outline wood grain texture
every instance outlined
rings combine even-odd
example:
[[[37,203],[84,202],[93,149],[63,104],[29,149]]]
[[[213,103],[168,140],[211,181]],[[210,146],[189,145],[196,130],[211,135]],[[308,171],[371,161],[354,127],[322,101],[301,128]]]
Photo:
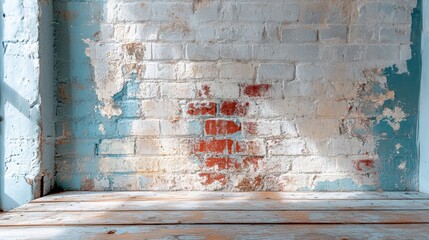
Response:
[[[335,211],[359,210],[429,210],[429,200],[409,200],[405,201],[401,200],[279,200],[275,201],[255,200],[214,200],[210,201],[162,200],[157,201],[151,201],[99,202],[61,202],[39,203],[30,203],[15,209],[14,212],[24,212],[28,211],[39,212],[78,211],[145,211],[149,210],[166,211],[189,211],[196,210],[200,211],[209,210],[213,210],[222,211],[227,210],[268,211],[297,210],[337,210]]]
[[[66,192],[41,198],[12,211],[0,214],[0,239],[215,239],[428,239],[429,227],[429,198],[426,194],[401,192],[339,193],[272,193],[174,192]]]
[[[75,202],[108,201],[146,201],[150,200],[154,201],[159,200],[204,200],[202,201],[211,200],[295,200],[317,200],[315,199],[327,200],[408,200],[429,199],[429,194],[425,194],[416,192],[153,192],[149,191],[131,192],[94,192],[74,191],[72,192],[63,192],[50,195],[32,201],[35,202]]]
[[[0,239],[33,240],[44,239],[78,240],[80,239],[91,240],[96,240],[124,239],[129,240],[140,239],[414,239],[427,239],[429,224],[423,224],[418,225],[414,224],[365,225],[355,225],[256,225],[252,226],[246,225],[199,225],[191,226],[187,225],[165,226],[107,226],[83,227],[0,227]]]
[[[52,226],[75,225],[143,225],[166,224],[361,224],[365,223],[374,224],[400,224],[404,223],[411,224],[429,224],[429,211],[126,211],[124,212],[27,212],[7,213],[0,216],[0,226]]]

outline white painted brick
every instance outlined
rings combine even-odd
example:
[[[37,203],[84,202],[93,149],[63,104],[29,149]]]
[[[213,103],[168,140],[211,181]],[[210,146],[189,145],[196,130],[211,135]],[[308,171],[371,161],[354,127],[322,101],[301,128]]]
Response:
[[[268,60],[272,61],[277,60],[300,61],[317,61],[319,58],[319,46],[315,44],[311,44],[307,45],[292,45],[294,46],[288,45],[255,45],[253,48],[253,60]]]
[[[148,3],[152,10],[152,20],[157,21],[164,21],[168,22],[177,21],[187,21],[192,14],[192,6],[190,2],[175,2],[171,1],[167,2],[155,1],[157,2]]]
[[[156,24],[142,23],[138,23],[140,24],[115,25],[114,30],[114,39],[117,41],[121,41],[125,42],[130,41],[152,41],[157,40],[158,32],[158,28],[159,28]]]
[[[218,77],[219,75],[219,69],[216,63],[210,62],[191,62],[189,63],[182,63],[178,65],[178,78],[181,79],[214,79]]]
[[[336,163],[336,159],[331,157],[298,157],[296,158],[295,158],[292,164],[292,172],[297,173],[323,173],[336,172],[337,168]]]
[[[353,25],[349,27],[349,35],[350,43],[378,43],[379,39],[379,28],[378,26],[366,25]]]
[[[307,3],[302,5],[300,9],[300,11],[301,9],[299,22],[301,23],[310,24],[315,24],[323,22],[326,18],[328,14],[328,10],[329,8],[325,5],[323,5],[327,3],[319,2],[313,2],[311,3]]]
[[[223,44],[225,45],[221,45],[221,51],[220,49],[221,58],[224,59],[231,60],[229,59],[238,60],[250,60],[252,57],[252,47],[251,45],[247,45],[227,44]]]
[[[324,117],[332,117],[330,118],[337,117],[342,117],[347,115],[349,110],[349,106],[347,102],[345,101],[335,101],[331,100],[327,99],[329,100],[321,100],[316,103],[317,109],[317,116]]]
[[[320,30],[319,31],[319,37],[320,41],[340,42],[346,42],[348,38],[348,27],[345,25],[335,25],[333,26],[329,26]]]
[[[142,173],[159,172],[159,157],[128,157],[114,158],[110,157],[108,158],[101,158],[98,165],[101,173]]]
[[[310,82],[297,81],[293,81],[291,82],[285,83],[284,88],[284,93],[285,97],[287,97],[312,98],[312,97],[316,98],[321,97],[326,95],[327,84],[320,82],[316,81]]]
[[[201,169],[199,165],[199,163],[200,162],[194,161],[187,156],[175,156],[173,157],[163,157],[159,162],[159,167],[160,171],[164,172],[173,173],[192,173],[196,172]]]
[[[379,60],[387,60],[394,61],[399,59],[400,51],[400,47],[398,46],[377,45],[369,45],[368,47],[367,45],[366,56],[366,60],[372,61]]]
[[[362,60],[365,58],[365,54],[367,47],[368,46],[360,45],[337,45],[335,46],[325,46],[320,48],[320,57],[323,61],[328,62],[350,62]]]
[[[201,61],[216,60],[220,58],[220,49],[219,45],[207,45],[191,44],[187,44],[186,47],[186,59],[191,60],[197,61]]]
[[[219,82],[207,82],[205,83],[197,83],[197,96],[203,98],[214,98],[231,99],[235,99],[239,97],[239,86],[237,83]]]
[[[220,65],[220,78],[223,79],[253,79],[255,75],[256,69],[255,65],[247,63],[224,63]]]
[[[296,156],[291,157],[285,156],[271,156],[265,158],[261,161],[260,162],[260,168],[262,172],[268,172],[273,174],[280,173],[286,173],[290,171],[292,167],[292,163]]]
[[[257,121],[247,121],[243,122],[242,126],[244,135],[247,136],[277,136],[281,135],[280,122],[275,122],[259,120]]]
[[[339,136],[341,137],[334,138],[330,140],[330,152],[333,156],[342,155],[356,155],[363,154],[365,150],[363,141],[357,138],[350,138],[343,136]]]
[[[183,51],[183,46],[179,44],[163,44],[153,43],[152,46],[152,59],[157,60],[175,60],[182,59],[184,50]]]
[[[199,25],[196,31],[196,41],[201,43],[204,42],[214,42],[216,39],[216,27],[214,26],[215,24],[204,24],[200,25]]]
[[[161,135],[166,136],[179,136],[196,135],[201,134],[202,130],[201,122],[193,120],[192,121],[180,120],[178,121],[174,120],[172,121],[164,120],[162,121],[161,122]]]
[[[261,42],[264,38],[264,31],[265,26],[262,24],[237,24],[233,25],[227,24],[229,25],[219,25],[216,32],[216,36],[217,36],[216,40],[220,42],[240,42],[244,43],[253,42]]]
[[[164,98],[187,99],[194,99],[196,95],[196,88],[194,83],[192,82],[188,82],[186,83],[165,83],[161,85],[161,96]]]
[[[146,80],[150,79],[159,80],[173,80],[177,78],[176,66],[174,64],[168,63],[161,63],[151,62],[149,63],[145,63],[144,65],[146,69],[145,68],[144,79]]]
[[[134,140],[126,139],[103,139],[99,146],[98,153],[101,154],[113,154],[125,154],[129,155],[134,154]]]
[[[180,145],[180,143],[178,139],[137,139],[136,142],[136,153],[139,155],[175,155],[179,153]]]
[[[311,116],[314,111],[314,107],[313,102],[309,101],[303,101],[281,100],[265,100],[259,105],[261,117],[282,117],[291,119],[299,117]]]
[[[282,30],[282,42],[291,43],[314,42],[318,41],[317,40],[317,32],[315,29],[305,28],[301,28],[291,29],[287,28]]]
[[[300,119],[295,121],[299,132],[299,135],[304,138],[314,139],[321,138],[335,137],[339,136],[340,132],[339,133],[340,125],[340,120],[336,119]]]
[[[136,96],[141,99],[146,98],[154,98],[158,96],[159,87],[157,83],[145,82],[144,82],[140,84],[140,93]]]
[[[142,102],[142,112],[144,117],[149,118],[173,118],[180,115],[181,109],[177,100],[145,100],[143,101]]]
[[[121,120],[118,124],[118,131],[120,135],[145,136],[156,136],[160,134],[160,124],[159,120]]]
[[[217,21],[219,19],[219,15],[220,1],[218,0],[213,0],[211,1],[194,2],[193,11],[194,11],[192,16],[191,14],[191,19],[194,23],[198,24]]]
[[[282,121],[281,124],[281,134],[287,137],[298,137],[298,132],[295,123],[294,123],[290,121]]]
[[[286,155],[284,156],[290,155],[294,156],[295,155],[305,155],[306,151],[306,145],[304,140],[296,139],[286,139],[282,140],[279,140],[269,141],[268,144],[269,153],[272,155]]]
[[[145,21],[150,20],[152,19],[152,15],[150,6],[147,4],[135,2],[123,2],[118,4],[118,6],[116,10],[116,20],[119,21],[135,22],[136,21]]]
[[[295,76],[295,66],[291,64],[275,63],[270,64],[266,63],[264,63],[259,65],[258,70],[257,80],[258,82],[262,82],[280,80],[293,80]]]

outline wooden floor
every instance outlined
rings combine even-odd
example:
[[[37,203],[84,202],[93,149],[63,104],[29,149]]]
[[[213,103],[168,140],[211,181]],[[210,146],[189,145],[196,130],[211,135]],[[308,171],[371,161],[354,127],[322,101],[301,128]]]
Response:
[[[233,193],[211,192],[65,192],[44,197],[6,213],[0,213],[0,239],[148,239],[326,239],[429,239],[429,195],[412,192],[364,192],[344,193]]]

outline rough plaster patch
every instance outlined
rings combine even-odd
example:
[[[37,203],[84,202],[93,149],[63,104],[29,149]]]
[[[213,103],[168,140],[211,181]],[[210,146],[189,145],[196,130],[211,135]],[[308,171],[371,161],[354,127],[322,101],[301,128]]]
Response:
[[[104,124],[100,123],[99,126],[98,130],[99,128],[99,130],[103,135],[107,133],[106,132]]]
[[[90,58],[94,73],[94,79],[96,84],[95,89],[96,94],[99,101],[98,109],[103,116],[109,118],[116,116],[120,116],[122,112],[121,108],[115,103],[114,99],[115,95],[121,92],[124,88],[127,82],[135,78],[142,78],[145,71],[145,66],[141,63],[144,57],[145,47],[142,43],[132,43],[114,44],[102,43],[98,41],[93,41],[89,39],[82,40],[89,46],[85,51],[86,55]]]
[[[385,108],[383,111],[382,116],[378,116],[378,120],[385,120],[393,130],[397,131],[399,130],[401,126],[400,123],[405,120],[406,120],[407,116],[405,112],[399,107],[396,106],[393,110],[388,108]]]

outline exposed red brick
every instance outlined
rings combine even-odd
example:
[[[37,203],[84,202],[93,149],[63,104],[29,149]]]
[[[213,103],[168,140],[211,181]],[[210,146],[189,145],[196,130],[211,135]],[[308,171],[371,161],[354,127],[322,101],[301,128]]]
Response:
[[[209,97],[210,95],[210,86],[206,85],[202,85],[202,90],[199,90],[198,92],[198,96],[201,97]]]
[[[224,120],[210,119],[205,121],[205,131],[207,135],[224,135],[233,134],[239,132],[241,129],[241,124],[238,124],[231,120]]]
[[[228,101],[223,101],[221,105],[221,112],[223,115],[230,116],[246,116],[248,111],[249,105],[249,103],[248,102]]]
[[[217,173],[200,173],[199,176],[205,179],[202,182],[203,185],[209,185],[215,182],[215,181],[219,182],[223,185],[225,185],[227,183],[227,179],[225,174]]]
[[[264,151],[264,147],[257,143],[259,142],[251,141],[247,141],[243,142],[237,142],[234,149],[235,153],[243,155],[256,156],[261,156]]]
[[[208,153],[227,154],[232,154],[233,147],[234,141],[230,139],[212,139],[210,140],[200,140],[196,145],[194,149],[196,153],[205,153],[210,152]]]
[[[190,115],[199,116],[209,115],[213,116],[216,115],[217,108],[217,104],[214,102],[209,102],[207,103],[191,103],[188,105],[188,109],[187,113]]]
[[[206,159],[206,166],[212,168],[212,167],[216,167],[220,170],[235,168],[239,168],[239,164],[236,159],[234,159],[227,157],[211,157]]]
[[[368,159],[364,160],[362,160],[354,161],[355,167],[358,171],[365,171],[373,169],[375,167],[375,163],[374,160]]]
[[[262,190],[263,184],[263,178],[262,176],[258,176],[254,178],[246,178],[241,181],[237,186],[240,191],[258,191]]]
[[[266,95],[272,86],[269,84],[253,84],[251,85],[245,85],[244,88],[244,93],[246,96],[253,97],[261,97],[266,96]]]
[[[243,125],[243,130],[245,134],[250,135],[258,135],[258,124],[255,122],[244,122]]]
[[[246,167],[255,166],[256,169],[259,165],[259,161],[260,161],[264,158],[260,157],[255,157],[251,156],[253,157],[245,157],[243,160],[243,167]]]

